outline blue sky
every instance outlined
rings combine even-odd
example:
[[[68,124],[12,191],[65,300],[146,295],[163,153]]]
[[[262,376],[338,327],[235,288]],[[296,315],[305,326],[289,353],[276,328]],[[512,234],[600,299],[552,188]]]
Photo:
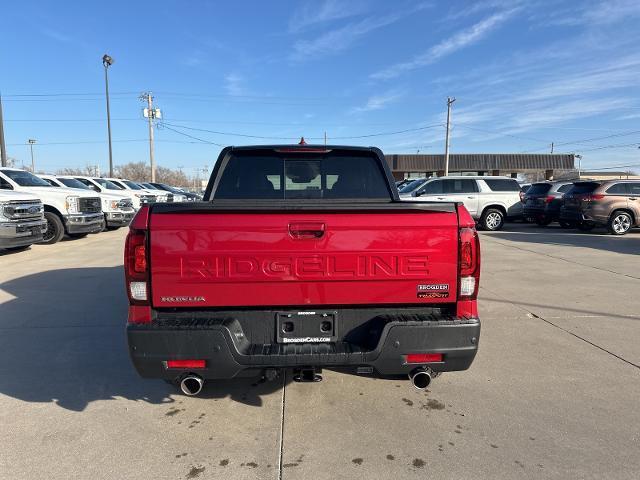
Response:
[[[321,139],[325,131],[331,143],[377,145],[388,153],[442,153],[447,96],[455,96],[451,152],[548,152],[553,141],[557,152],[581,152],[586,168],[640,164],[640,4],[639,0],[543,1],[516,0],[395,2],[351,0],[223,2],[160,0],[148,1],[73,2],[25,1],[3,4],[3,40],[0,44],[0,77],[9,157],[29,163],[28,138],[35,138],[38,171],[98,164],[106,170],[107,155],[102,54],[109,53],[116,60],[110,71],[115,164],[148,160],[147,130],[138,94],[151,90],[167,124],[156,131],[158,164],[191,172],[212,165],[222,144],[287,143],[301,136]]]

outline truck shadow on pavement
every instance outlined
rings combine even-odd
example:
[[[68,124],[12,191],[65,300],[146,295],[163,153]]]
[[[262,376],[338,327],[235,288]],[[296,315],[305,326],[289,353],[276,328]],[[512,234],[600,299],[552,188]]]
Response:
[[[580,232],[576,230],[568,230],[552,226],[542,228],[529,225],[524,225],[516,230],[508,231],[491,232],[487,235],[491,238],[513,241],[520,244],[524,248],[529,244],[539,244],[565,246],[571,246],[601,250],[616,253],[634,255],[640,255],[640,230],[633,230],[623,237],[614,236],[605,231],[600,229],[589,232]]]
[[[122,266],[51,270],[10,280],[0,284],[3,296],[9,295],[9,299],[0,304],[0,393],[26,402],[53,402],[63,408],[74,411],[83,411],[90,402],[101,400],[125,399],[156,404],[171,404],[183,395],[176,388],[160,380],[146,380],[138,376],[129,360],[125,331],[127,307]],[[201,395],[202,399],[226,398],[257,407],[262,405],[262,397],[282,388],[282,379],[261,383],[254,379],[240,379],[221,382],[208,382]]]

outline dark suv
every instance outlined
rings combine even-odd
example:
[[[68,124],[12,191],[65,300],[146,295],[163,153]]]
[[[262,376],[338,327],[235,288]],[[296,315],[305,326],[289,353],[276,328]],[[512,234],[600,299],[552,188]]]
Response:
[[[640,226],[640,181],[626,180],[610,180],[602,182],[576,182],[574,186],[564,197],[564,204],[561,210],[560,219],[567,222],[573,222],[583,230],[589,230],[596,226],[606,226],[610,232],[616,235],[625,235],[633,226]]]
[[[564,194],[573,188],[573,182],[565,181],[559,181],[557,182],[543,182],[533,183],[526,192],[523,197],[524,211],[524,217],[533,219],[539,225],[545,226],[554,221],[558,221],[563,201]],[[561,220],[561,226],[566,227],[571,226],[566,222]]]

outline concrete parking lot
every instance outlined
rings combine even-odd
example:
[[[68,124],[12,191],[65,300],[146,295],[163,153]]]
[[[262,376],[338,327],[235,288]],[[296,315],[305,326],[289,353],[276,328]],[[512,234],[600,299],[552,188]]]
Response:
[[[638,479],[640,470],[640,232],[618,237],[511,223],[503,232],[482,233],[481,319],[483,323],[479,354],[470,371],[442,375],[426,392],[415,391],[407,381],[374,380],[324,371],[324,382],[300,385],[286,378],[262,384],[249,380],[209,383],[201,397],[185,397],[164,382],[138,379],[128,360],[124,332],[127,309],[121,267],[125,229],[0,256],[0,479],[200,479],[222,478],[245,479],[429,478],[448,479],[485,478]]]

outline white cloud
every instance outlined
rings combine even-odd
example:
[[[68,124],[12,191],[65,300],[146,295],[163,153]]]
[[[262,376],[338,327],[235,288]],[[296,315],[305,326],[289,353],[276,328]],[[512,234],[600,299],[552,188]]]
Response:
[[[387,92],[369,97],[365,105],[358,107],[353,108],[350,113],[360,113],[373,111],[380,110],[384,108],[391,103],[395,102],[404,96],[404,93],[397,90],[392,90]]]
[[[354,16],[361,13],[364,9],[364,5],[359,1],[351,1],[347,2],[336,0],[325,0],[321,2],[315,1],[307,1],[293,13],[289,22],[289,32],[296,33],[312,26],[330,21],[338,20]]]
[[[60,31],[48,28],[45,28],[40,32],[44,35],[52,39],[62,43],[68,43],[72,42],[72,38],[66,34]]]
[[[182,63],[189,67],[198,67],[204,63],[204,57],[202,51],[194,51],[185,58]]]
[[[226,91],[229,95],[236,96],[246,95],[247,90],[245,85],[246,81],[244,77],[239,74],[235,73],[227,73],[224,78],[225,83],[224,87]]]
[[[619,120],[631,120],[640,119],[640,112],[636,112],[638,113],[632,113],[620,116],[618,119]]]
[[[470,27],[455,34],[430,48],[424,53],[415,57],[409,61],[396,64],[371,75],[372,79],[386,80],[395,78],[409,71],[432,64],[441,58],[451,54],[461,49],[476,43],[513,16],[518,10],[517,8],[497,13],[483,19]]]
[[[452,20],[452,21],[482,13],[488,10],[506,10],[521,6],[526,7],[526,3],[523,5],[524,0],[476,0],[473,2],[469,2],[464,4],[456,3],[453,4],[450,12],[445,18],[445,20]]]
[[[560,10],[555,10],[546,15],[541,16],[540,26],[578,26],[582,25],[595,26],[611,25],[617,23],[640,17],[640,2],[637,0],[602,0],[604,1],[583,2],[578,6]]]
[[[345,50],[350,47],[359,39],[363,36],[373,31],[392,24],[418,11],[431,6],[431,4],[426,3],[422,3],[408,10],[402,11],[391,14],[370,16],[358,21],[352,22],[340,28],[328,31],[310,40],[301,40],[296,42],[293,47],[294,51],[290,58],[295,61],[301,61],[320,56],[335,54]]]

